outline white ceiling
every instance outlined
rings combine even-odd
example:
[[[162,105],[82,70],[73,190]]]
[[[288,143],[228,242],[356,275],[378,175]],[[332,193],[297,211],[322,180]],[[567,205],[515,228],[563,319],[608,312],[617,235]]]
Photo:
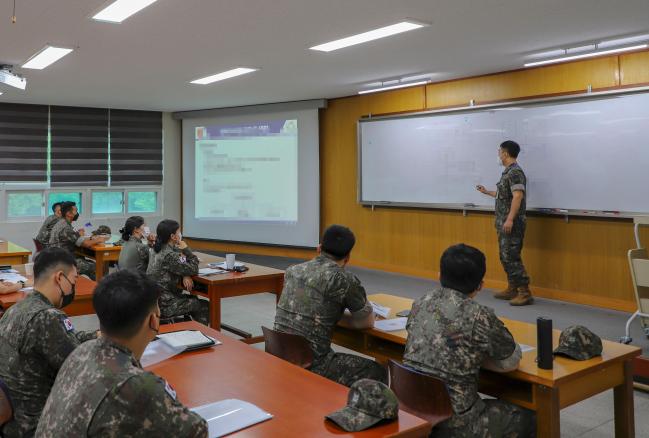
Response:
[[[47,43],[80,47],[74,52],[43,71],[21,70],[29,81],[25,92],[1,86],[0,101],[176,111],[319,98],[332,98],[356,93],[364,83],[425,72],[436,72],[435,80],[440,80],[518,68],[530,53],[601,39],[649,31],[649,0],[220,0],[161,0],[120,24],[99,23],[87,18],[104,4],[104,0],[17,0],[17,24],[11,24],[12,0],[0,0],[0,63],[20,65]],[[330,53],[308,51],[310,46],[397,22],[405,18],[412,18],[433,23],[430,27]],[[258,72],[206,86],[190,85],[188,81],[238,66],[258,67]]]

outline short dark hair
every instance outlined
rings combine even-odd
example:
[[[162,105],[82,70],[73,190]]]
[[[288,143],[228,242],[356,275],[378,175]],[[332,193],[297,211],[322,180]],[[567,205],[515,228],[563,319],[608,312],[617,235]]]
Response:
[[[509,156],[513,158],[517,158],[520,152],[520,147],[518,143],[514,141],[510,140],[508,140],[501,143],[500,148],[506,151]]]
[[[52,205],[52,212],[55,212],[57,207],[61,207],[61,202],[57,202]]]
[[[321,250],[332,257],[337,260],[341,260],[349,255],[355,244],[355,237],[353,232],[347,227],[340,225],[332,225],[327,228],[323,234],[321,244]]]
[[[484,254],[476,248],[463,244],[457,244],[446,249],[441,258],[440,263],[440,281],[443,287],[452,289],[468,295],[477,290],[484,277],[486,270],[486,259]]]
[[[153,248],[156,253],[160,252],[163,245],[169,242],[171,236],[176,233],[180,226],[178,222],[174,220],[169,219],[165,219],[158,224],[156,231],[156,240]]]
[[[72,208],[76,206],[76,203],[71,201],[65,201],[61,203],[61,212],[62,216],[65,216],[68,212],[72,210]]]
[[[57,247],[48,247],[39,252],[34,259],[34,265],[33,269],[34,273],[34,278],[36,282],[40,279],[46,276],[55,270],[70,268],[76,265],[76,261],[73,255],[67,250]]]
[[[134,230],[142,226],[145,222],[143,217],[139,216],[132,216],[127,219],[124,226],[120,231],[123,240],[128,241],[133,233]]]
[[[145,275],[135,270],[126,269],[115,272],[103,278],[98,284],[94,291],[93,298],[93,305],[100,323],[100,330],[110,336],[130,338],[136,334],[147,315],[154,309],[160,295],[160,287]]]

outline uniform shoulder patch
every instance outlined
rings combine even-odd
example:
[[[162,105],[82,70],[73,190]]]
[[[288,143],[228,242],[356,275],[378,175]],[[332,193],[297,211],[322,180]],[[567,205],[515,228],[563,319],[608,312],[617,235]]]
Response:
[[[63,319],[62,317],[62,322],[66,330],[67,331],[69,332],[74,330],[74,326],[73,324],[68,317],[64,317]]]
[[[169,383],[165,380],[165,391],[175,400],[177,396],[176,392]]]
[[[179,258],[181,264],[182,263],[186,263],[187,260],[185,255],[181,254]]]

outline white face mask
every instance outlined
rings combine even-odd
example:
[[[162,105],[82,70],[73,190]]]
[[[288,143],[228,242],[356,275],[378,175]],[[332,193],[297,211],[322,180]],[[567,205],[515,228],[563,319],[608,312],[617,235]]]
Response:
[[[146,225],[143,229],[143,235],[144,237],[148,237],[150,234],[150,228],[147,226]]]
[[[179,242],[182,241],[182,237],[183,237],[181,232],[179,232],[178,235],[178,240]]]

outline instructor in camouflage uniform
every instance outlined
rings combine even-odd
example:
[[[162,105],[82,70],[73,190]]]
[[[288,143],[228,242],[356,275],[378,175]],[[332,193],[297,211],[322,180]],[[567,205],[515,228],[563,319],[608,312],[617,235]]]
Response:
[[[0,377],[7,385],[14,409],[14,418],[1,429],[5,438],[30,437],[34,435],[40,415],[58,371],[70,353],[81,343],[96,337],[96,332],[76,332],[71,322],[61,309],[71,302],[74,298],[77,275],[74,258],[66,251],[59,248],[47,248],[37,255],[34,265],[35,282],[33,291],[26,298],[10,308],[0,320]]]
[[[156,240],[150,255],[146,274],[163,288],[159,302],[163,320],[177,316],[190,315],[195,320],[205,325],[209,324],[209,302],[189,294],[185,294],[179,286],[182,282],[183,287],[189,291],[193,290],[193,281],[191,277],[198,274],[199,260],[183,240],[178,222],[166,219],[160,222],[157,227],[156,234]]]
[[[516,369],[522,356],[521,351],[509,331],[497,317],[492,309],[482,305],[473,300],[481,288],[486,266],[484,254],[475,248],[460,244],[448,248],[440,259],[440,277],[441,287],[416,300],[413,305],[407,324],[408,335],[404,356],[404,364],[422,372],[441,379],[447,385],[454,415],[434,428],[431,436],[443,438],[529,438],[535,436],[535,418],[533,412],[499,400],[483,400],[477,392],[480,367],[499,372],[507,372]]]
[[[202,417],[188,409],[178,401],[174,390],[166,381],[152,373],[142,369],[140,359],[147,345],[158,334],[160,323],[160,313],[157,303],[160,291],[159,286],[138,271],[123,270],[105,277],[94,291],[93,302],[102,332],[101,338],[84,344],[75,350],[61,368],[43,411],[36,434],[37,438],[83,437],[162,437],[207,438],[207,424]]]
[[[84,237],[85,230],[75,231],[71,224],[78,219],[79,215],[75,202],[63,202],[61,205],[62,220],[58,221],[51,231],[49,247],[63,248],[75,257],[76,247],[83,247],[89,248],[104,242],[108,239],[103,236],[96,236]],[[83,257],[76,257],[76,262],[77,268],[80,274],[85,275],[94,280],[95,278],[95,263]]]
[[[334,328],[339,322],[345,327],[355,329],[363,329],[372,327],[374,323],[374,313],[359,279],[345,268],[356,239],[350,229],[339,225],[332,225],[324,232],[321,244],[318,248],[318,256],[313,260],[287,268],[285,275],[285,283],[277,309],[274,327],[277,331],[303,336],[309,342],[314,355],[314,359],[311,371],[349,387],[359,379],[367,378],[387,383],[387,374],[385,368],[373,361],[359,356],[334,352],[330,346]]]
[[[51,234],[51,231],[55,225],[61,218],[61,203],[57,202],[52,205],[52,210],[53,214],[47,217],[43,223],[35,239],[37,241],[41,244],[44,248],[48,246]]]
[[[515,141],[507,140],[500,145],[498,156],[499,163],[505,167],[495,192],[487,190],[484,186],[478,185],[476,189],[482,193],[496,198],[495,209],[495,222],[498,238],[500,259],[508,279],[508,288],[495,294],[495,298],[509,300],[510,305],[517,306],[533,304],[533,299],[529,286],[530,280],[522,261],[521,255],[526,226],[526,176],[516,161],[520,151],[520,147]]]

